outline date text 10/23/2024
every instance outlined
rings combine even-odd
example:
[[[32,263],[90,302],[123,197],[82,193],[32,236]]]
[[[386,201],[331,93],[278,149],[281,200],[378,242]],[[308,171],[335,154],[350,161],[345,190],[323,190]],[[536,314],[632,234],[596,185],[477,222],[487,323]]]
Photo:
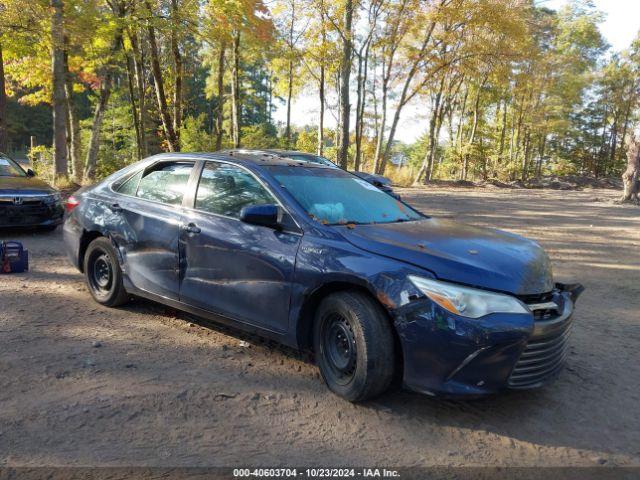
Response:
[[[260,478],[275,477],[294,478],[298,477],[311,478],[355,478],[359,477],[366,478],[398,478],[402,475],[396,470],[383,468],[306,468],[302,469],[294,468],[261,468],[249,469],[237,468],[233,470],[233,478],[240,478],[256,477]]]

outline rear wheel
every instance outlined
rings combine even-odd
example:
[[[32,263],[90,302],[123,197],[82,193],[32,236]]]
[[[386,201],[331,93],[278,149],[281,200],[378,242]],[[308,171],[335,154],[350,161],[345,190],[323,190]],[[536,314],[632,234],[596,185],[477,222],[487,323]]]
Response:
[[[334,393],[350,401],[362,401],[376,396],[384,392],[393,380],[394,372],[394,343],[391,328],[385,313],[379,305],[366,295],[359,292],[339,292],[329,296],[322,301],[317,311],[314,324],[314,349],[318,366],[327,385]]]
[[[90,243],[85,254],[84,261],[84,269],[86,282],[91,294],[96,301],[106,306],[113,307],[123,304],[128,300],[128,295],[124,288],[122,280],[122,273],[117,260],[117,253],[109,240],[103,237],[99,237]]]

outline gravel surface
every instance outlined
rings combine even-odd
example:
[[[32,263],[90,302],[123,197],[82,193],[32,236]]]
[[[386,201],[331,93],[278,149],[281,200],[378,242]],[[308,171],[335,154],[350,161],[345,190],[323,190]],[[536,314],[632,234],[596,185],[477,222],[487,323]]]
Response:
[[[370,465],[402,466],[425,465],[640,465],[640,207],[613,205],[616,192],[604,190],[565,191],[439,188],[430,190],[402,189],[401,195],[424,212],[479,225],[500,227],[539,240],[552,257],[557,281],[581,281],[587,288],[577,308],[567,367],[554,384],[537,391],[512,393],[472,402],[446,401],[397,390],[365,404],[353,405],[334,396],[325,388],[314,365],[302,355],[262,340],[204,322],[156,304],[140,300],[118,309],[103,308],[92,300],[79,273],[72,268],[62,252],[62,233],[0,232],[0,238],[22,240],[30,250],[31,272],[0,276],[0,466],[76,465],[81,466],[161,466]]]

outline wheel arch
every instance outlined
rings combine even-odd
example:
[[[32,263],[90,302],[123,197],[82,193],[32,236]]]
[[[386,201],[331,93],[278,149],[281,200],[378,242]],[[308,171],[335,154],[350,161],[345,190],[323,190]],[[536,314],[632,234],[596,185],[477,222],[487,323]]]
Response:
[[[78,256],[78,265],[81,272],[84,273],[84,261],[85,255],[89,245],[96,239],[101,237],[108,238],[111,242],[115,249],[118,254],[118,261],[122,264],[119,251],[115,243],[109,234],[100,230],[96,229],[84,229],[80,238]]]
[[[302,350],[312,351],[313,347],[313,324],[316,310],[322,301],[331,294],[339,292],[352,291],[360,292],[382,308],[388,321],[392,332],[397,344],[397,348],[400,349],[398,334],[393,324],[393,318],[391,314],[389,305],[385,305],[385,301],[386,296],[384,294],[376,293],[373,287],[357,279],[342,279],[328,281],[315,289],[305,298],[297,318],[296,329],[296,335],[298,347]]]
[[[398,334],[393,324],[393,318],[390,310],[390,306],[385,304],[385,295],[380,293],[376,293],[372,286],[358,279],[342,279],[329,281],[316,288],[305,299],[297,319],[296,328],[296,335],[298,348],[304,351],[312,352],[313,348],[313,327],[315,312],[321,301],[331,294],[343,291],[354,291],[362,293],[379,306],[384,311],[394,338],[395,357],[398,378],[402,378],[403,370],[403,364],[402,345]]]

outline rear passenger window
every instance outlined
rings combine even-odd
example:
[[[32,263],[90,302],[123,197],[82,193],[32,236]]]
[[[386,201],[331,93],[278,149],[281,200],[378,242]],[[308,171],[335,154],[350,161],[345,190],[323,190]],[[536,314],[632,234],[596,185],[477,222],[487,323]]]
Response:
[[[277,202],[270,193],[260,184],[255,177],[242,168],[233,165],[213,162],[207,162],[202,172],[197,192],[195,208],[216,214],[239,218],[243,207],[253,205],[273,204]]]
[[[144,176],[140,179],[136,196],[142,198],[172,205],[180,205],[184,196],[191,171],[193,167],[193,162],[165,162],[156,166],[151,170],[145,172]]]

